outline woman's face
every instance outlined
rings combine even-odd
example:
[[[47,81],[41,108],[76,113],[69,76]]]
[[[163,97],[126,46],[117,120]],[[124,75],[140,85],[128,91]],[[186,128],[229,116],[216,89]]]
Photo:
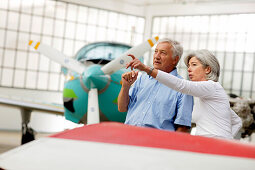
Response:
[[[201,63],[196,57],[192,57],[189,61],[188,65],[188,69],[189,79],[192,81],[207,81],[206,76],[206,75],[210,73],[210,67],[204,67]]]

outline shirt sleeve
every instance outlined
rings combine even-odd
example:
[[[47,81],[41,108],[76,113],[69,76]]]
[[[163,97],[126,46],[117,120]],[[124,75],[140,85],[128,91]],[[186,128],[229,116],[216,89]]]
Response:
[[[242,121],[240,117],[231,109],[230,108],[231,114],[232,129],[232,133],[233,137],[235,137],[241,128],[242,126]]]
[[[177,102],[177,114],[175,119],[174,124],[187,126],[191,127],[191,123],[193,107],[193,97],[189,95],[181,94]]]
[[[138,92],[141,80],[141,77],[143,76],[139,76],[138,78],[130,88],[129,91],[129,102],[128,109],[130,106],[131,105],[136,102],[137,97],[136,96],[137,92]]]
[[[158,73],[155,79],[161,83],[176,91],[178,91],[182,93],[194,96],[203,98],[204,97],[208,97],[213,96],[216,90],[216,88],[212,81],[201,81],[195,82],[187,80],[181,79],[165,72],[158,70]]]

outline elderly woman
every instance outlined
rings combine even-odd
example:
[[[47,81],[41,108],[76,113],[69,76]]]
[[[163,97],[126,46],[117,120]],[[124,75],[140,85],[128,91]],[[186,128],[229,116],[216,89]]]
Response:
[[[242,125],[242,121],[234,111],[230,108],[229,99],[223,88],[218,81],[220,73],[220,66],[218,61],[216,57],[211,53],[207,50],[199,50],[189,55],[184,59],[186,64],[188,68],[189,77],[191,81],[178,78],[169,74],[153,68],[148,67],[142,63],[137,59],[134,56],[130,55],[133,59],[127,66],[128,67],[135,68],[145,72],[157,80],[161,83],[175,90],[195,97],[194,101],[194,106],[192,116],[193,122],[196,123],[196,135],[204,136],[209,137],[216,137],[221,138],[232,139],[238,132]],[[160,64],[160,59],[157,63]]]

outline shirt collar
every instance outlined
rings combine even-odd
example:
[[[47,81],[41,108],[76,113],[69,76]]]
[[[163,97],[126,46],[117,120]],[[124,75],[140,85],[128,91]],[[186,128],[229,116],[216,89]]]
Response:
[[[175,76],[177,76],[177,71],[176,67],[168,74],[171,74]],[[149,79],[153,79],[153,77],[151,76],[149,76]]]

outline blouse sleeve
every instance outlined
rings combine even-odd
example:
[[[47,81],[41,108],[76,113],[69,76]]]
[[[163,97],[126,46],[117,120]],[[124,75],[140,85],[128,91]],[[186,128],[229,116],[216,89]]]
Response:
[[[185,94],[191,95],[197,97],[202,97],[200,98],[211,96],[215,93],[216,89],[215,85],[211,82],[213,81],[201,81],[195,82],[187,80],[181,79],[165,72],[158,70],[158,73],[155,79],[159,81],[161,83],[175,90]]]
[[[235,137],[241,128],[242,126],[242,121],[240,117],[231,109],[230,108],[231,114],[232,129],[232,133],[233,137]]]

